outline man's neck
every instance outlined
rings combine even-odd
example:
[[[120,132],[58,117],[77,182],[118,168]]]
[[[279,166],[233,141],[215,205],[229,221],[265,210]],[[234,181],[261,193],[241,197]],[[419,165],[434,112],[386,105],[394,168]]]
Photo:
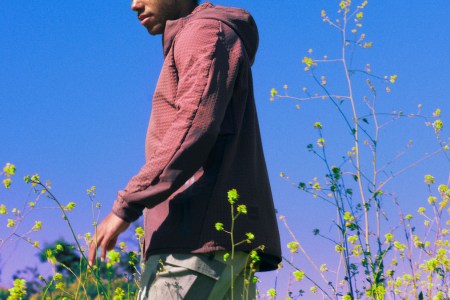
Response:
[[[180,18],[186,17],[187,15],[191,14],[193,10],[197,7],[197,4],[194,3],[194,1],[190,1],[186,0],[185,1],[181,1],[182,5],[183,5],[180,11]]]

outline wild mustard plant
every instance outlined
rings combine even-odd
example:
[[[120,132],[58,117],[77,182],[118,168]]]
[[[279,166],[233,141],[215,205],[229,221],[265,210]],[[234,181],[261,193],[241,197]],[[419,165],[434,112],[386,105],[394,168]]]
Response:
[[[215,223],[215,229],[218,231],[222,231],[230,236],[231,248],[231,253],[227,252],[224,254],[223,259],[226,262],[230,262],[231,278],[231,299],[234,300],[234,282],[235,274],[233,262],[235,258],[235,248],[241,244],[246,243],[251,243],[255,238],[254,234],[248,231],[244,239],[236,241],[237,238],[234,231],[235,224],[239,216],[247,214],[247,208],[245,204],[237,204],[239,197],[238,191],[236,189],[228,190],[227,197],[229,204],[230,202],[231,226],[229,230],[225,228],[223,223],[219,222]],[[244,270],[244,292],[241,299],[249,299],[249,292],[248,288],[251,283],[256,283],[257,279],[254,275],[255,274],[257,265],[260,260],[258,253],[258,251],[264,251],[264,246],[260,245],[250,252],[247,258]]]
[[[392,294],[405,298],[411,297],[415,299],[448,299],[450,279],[450,262],[449,258],[450,244],[448,237],[450,222],[448,206],[450,195],[448,184],[440,184],[436,189],[431,188],[435,185],[435,178],[428,173],[423,179],[429,190],[429,195],[423,205],[416,211],[422,219],[422,226],[414,225],[412,213],[402,217],[403,233],[406,242],[403,243],[395,238],[394,234],[387,234],[385,243],[393,243],[396,254],[389,265],[390,269],[387,272],[387,285]],[[397,271],[398,266],[402,261],[406,267]]]
[[[91,233],[75,235],[69,215],[77,206],[75,202],[68,202],[64,204],[52,193],[50,181],[42,183],[39,174],[24,177],[24,181],[31,186],[35,196],[34,200],[27,203],[25,209],[9,208],[4,204],[0,204],[0,220],[9,231],[2,231],[0,238],[0,250],[6,243],[21,240],[39,250],[41,260],[51,264],[54,274],[46,279],[35,272],[19,271],[13,287],[8,292],[8,299],[92,299],[100,297],[104,299],[133,299],[137,289],[136,283],[139,278],[139,270],[138,259],[142,252],[142,228],[137,228],[136,233],[139,250],[130,250],[124,242],[120,242],[118,251],[113,250],[109,252],[107,262],[97,264],[91,268],[88,264],[85,256],[86,248],[93,240]],[[74,245],[61,241],[42,248],[40,241],[32,238],[32,234],[40,231],[46,226],[45,222],[38,219],[33,222],[29,229],[22,229],[25,220],[33,210],[37,209],[42,201],[47,202],[47,199],[57,205],[51,209],[57,208],[72,234]],[[13,164],[7,163],[0,174],[3,179],[3,187],[8,190],[11,188],[16,169]],[[92,211],[94,231],[99,217],[101,204],[95,201],[96,187],[94,186],[86,191],[92,204]],[[83,239],[87,246],[82,245]],[[46,209],[50,207],[46,204]],[[4,291],[0,291],[1,296]]]
[[[446,201],[438,201],[438,195],[430,195],[426,202],[433,207],[431,216],[426,215],[427,209],[421,207],[418,212],[423,215],[424,237],[417,234],[417,225],[411,225],[412,214],[400,219],[406,229],[405,238],[397,239],[395,230],[398,225],[390,224],[384,208],[392,194],[388,189],[388,184],[395,178],[433,156],[441,154],[445,163],[450,162],[448,154],[449,146],[443,133],[444,125],[439,107],[429,116],[424,115],[420,104],[417,112],[408,114],[401,112],[380,112],[377,107],[381,97],[390,94],[399,77],[396,73],[383,76],[373,74],[371,64],[360,67],[356,66],[353,59],[355,51],[365,51],[375,45],[362,30],[368,1],[361,1],[358,5],[349,0],[338,0],[337,15],[321,10],[321,20],[336,30],[342,39],[335,57],[324,56],[319,59],[311,48],[302,59],[304,71],[309,73],[317,88],[303,88],[304,97],[295,97],[288,94],[288,85],[283,86],[283,93],[272,87],[269,100],[286,99],[297,101],[325,100],[334,109],[343,126],[343,133],[325,126],[318,120],[311,126],[317,133],[317,139],[307,146],[308,151],[317,157],[326,170],[326,175],[296,184],[299,189],[333,206],[336,211],[336,218],[333,222],[338,234],[334,237],[324,234],[318,229],[313,230],[314,235],[324,238],[330,242],[338,258],[336,268],[331,273],[329,267],[320,267],[307,253],[284,220],[282,220],[294,240],[287,245],[293,255],[300,250],[319,275],[319,281],[295,266],[292,259],[283,258],[294,270],[290,277],[297,281],[308,280],[313,286],[310,295],[321,292],[321,297],[329,299],[385,299],[407,294],[416,298],[431,299],[441,294],[448,298],[448,281],[446,267],[447,250],[445,236],[449,230],[442,227],[448,217],[444,209],[447,205]],[[437,149],[399,169],[393,169],[392,165],[405,151],[383,165],[379,157],[380,131],[400,118],[414,118],[426,121],[425,125],[433,129],[437,142]],[[338,157],[332,154],[332,145],[326,137],[339,135],[343,137],[340,142],[348,144],[347,153]],[[343,78],[334,78],[324,73],[322,65],[336,66],[336,74],[343,74]],[[434,176],[427,175],[424,182],[429,186],[434,184]],[[335,88],[329,83],[344,81],[344,89]],[[282,172],[281,177],[291,182],[289,176]],[[419,257],[412,247],[423,252]],[[406,273],[400,277],[395,276],[401,270]],[[292,293],[288,282],[288,299]],[[443,288],[437,288],[436,279]],[[378,91],[381,86],[385,93]],[[365,85],[365,92],[360,92]]]
[[[38,249],[40,243],[36,240],[32,241],[31,237],[33,233],[39,232],[42,228],[43,224],[41,220],[35,220],[34,225],[30,228],[26,229],[26,231],[19,234],[21,229],[23,220],[27,218],[34,209],[42,194],[38,194],[34,200],[29,202],[22,210],[16,207],[8,208],[4,203],[0,203],[0,222],[6,222],[5,227],[10,229],[0,236],[0,251],[6,243],[18,240],[24,240],[31,244]],[[10,163],[6,163],[3,169],[3,172],[0,173],[0,177],[3,177],[3,185],[6,190],[10,189],[12,185],[12,179],[16,172],[16,166]]]

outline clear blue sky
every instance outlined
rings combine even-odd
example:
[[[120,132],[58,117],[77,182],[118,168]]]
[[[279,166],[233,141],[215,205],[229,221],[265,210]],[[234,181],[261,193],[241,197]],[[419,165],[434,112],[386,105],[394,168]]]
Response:
[[[162,62],[161,38],[149,36],[129,7],[129,1],[34,1],[0,1],[0,124],[1,132],[0,163],[13,162],[18,169],[14,192],[0,192],[0,201],[9,207],[18,206],[31,197],[19,181],[26,174],[39,173],[43,179],[51,179],[54,193],[65,203],[75,201],[78,205],[72,215],[77,234],[91,231],[90,203],[84,191],[92,185],[98,186],[98,200],[104,204],[103,213],[107,213],[118,192],[144,163],[144,140],[151,107],[151,97]],[[311,79],[303,70],[301,60],[310,47],[319,56],[337,57],[339,49],[339,34],[321,21],[320,12],[323,8],[332,15],[337,9],[338,1],[320,0],[252,1],[222,0],[213,3],[247,8],[254,16],[260,29],[260,47],[253,70],[257,105],[267,161],[276,207],[281,214],[285,215],[312,253],[320,253],[317,240],[311,238],[311,230],[316,227],[329,228],[334,212],[292,187],[279,177],[282,170],[296,181],[307,181],[324,174],[318,163],[304,147],[317,139],[312,126],[315,121],[322,121],[325,129],[338,126],[330,106],[319,102],[302,103],[302,109],[295,109],[296,103],[288,100],[269,102],[269,90],[274,87],[281,91],[284,84],[288,84],[290,95],[301,95],[303,86],[313,87]],[[423,1],[379,0],[370,2],[365,12],[363,31],[375,46],[356,55],[355,63],[370,63],[374,73],[382,75],[398,74],[399,79],[391,94],[379,96],[380,105],[385,111],[398,110],[413,113],[420,102],[429,115],[437,106],[443,110],[444,120],[449,121],[450,81],[450,38],[446,24],[450,10],[448,0]],[[415,146],[406,159],[392,169],[398,169],[429,151],[436,150],[430,128],[425,128],[422,121],[400,121],[397,130],[384,130],[385,162],[403,148],[410,138],[414,138]],[[405,209],[415,211],[425,198],[426,190],[422,183],[424,173],[434,173],[440,182],[447,182],[449,166],[441,157],[429,160],[391,185]],[[13,270],[36,264],[35,251],[24,243],[11,245],[2,251],[0,266],[3,272],[0,285],[9,285],[9,276]],[[61,236],[71,239],[58,211],[36,211],[29,220],[40,219],[44,221],[43,231],[34,236],[42,241],[52,241]],[[328,139],[337,147],[351,148],[348,137],[337,135]],[[1,237],[6,229],[6,218],[0,217]],[[338,73],[327,68],[329,81]],[[283,245],[289,240],[282,228]]]

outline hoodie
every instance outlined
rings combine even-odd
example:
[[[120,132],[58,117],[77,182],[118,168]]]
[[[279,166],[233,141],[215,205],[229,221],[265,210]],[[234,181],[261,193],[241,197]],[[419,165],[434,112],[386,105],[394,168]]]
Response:
[[[137,175],[132,178],[124,190],[120,191],[113,207],[113,213],[130,223],[144,214],[145,241],[144,246],[146,259],[152,254],[171,253],[208,253],[221,250],[231,250],[232,244],[229,234],[215,229],[215,223],[223,223],[226,231],[231,229],[230,204],[227,200],[227,192],[235,188],[240,195],[236,205],[246,204],[248,214],[241,214],[234,223],[235,243],[247,239],[246,233],[251,232],[256,238],[249,243],[242,243],[235,247],[236,251],[248,252],[262,245],[260,270],[274,270],[281,260],[280,238],[262,146],[254,98],[251,70],[258,44],[258,32],[254,20],[245,10],[205,4],[199,6],[187,17],[167,22],[163,37],[164,62],[152,100],[152,110],[146,140],[146,162]]]

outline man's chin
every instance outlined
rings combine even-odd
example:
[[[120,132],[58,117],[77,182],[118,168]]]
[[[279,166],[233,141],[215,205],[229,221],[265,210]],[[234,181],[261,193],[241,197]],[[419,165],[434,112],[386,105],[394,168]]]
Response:
[[[150,28],[146,27],[147,30],[150,35],[158,35],[163,33],[164,29],[162,26],[154,26]]]

